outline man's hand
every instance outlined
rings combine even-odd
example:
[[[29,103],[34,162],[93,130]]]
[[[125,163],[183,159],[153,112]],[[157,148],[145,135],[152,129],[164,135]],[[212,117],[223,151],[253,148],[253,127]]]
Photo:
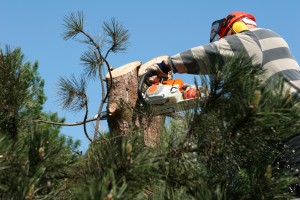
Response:
[[[146,80],[150,82],[152,84],[157,84],[161,82],[161,78],[159,78],[156,76],[150,76],[152,77],[148,77]]]
[[[150,66],[146,69],[146,71],[150,71],[150,70],[154,72],[157,76],[157,77],[162,78],[167,78],[170,71],[171,71],[171,67],[169,65],[167,61],[162,61],[161,63],[157,63]]]

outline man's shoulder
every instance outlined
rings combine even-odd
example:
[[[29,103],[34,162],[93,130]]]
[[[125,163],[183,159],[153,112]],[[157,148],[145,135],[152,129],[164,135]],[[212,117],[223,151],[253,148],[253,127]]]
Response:
[[[248,29],[250,30],[248,31],[255,32],[259,32],[257,31],[262,32],[275,32],[273,30],[265,28],[257,27],[255,28]]]
[[[257,38],[273,37],[282,37],[279,34],[274,31],[270,29],[262,28],[259,27],[255,28],[249,29],[250,32],[255,34],[255,35],[259,37]]]

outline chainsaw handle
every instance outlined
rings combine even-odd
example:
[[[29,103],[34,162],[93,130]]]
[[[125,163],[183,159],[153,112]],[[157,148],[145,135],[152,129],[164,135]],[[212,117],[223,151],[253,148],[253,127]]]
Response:
[[[146,78],[150,77],[154,75],[155,75],[155,71],[154,70],[150,70],[148,71],[142,75],[142,76],[139,83],[138,88],[138,98],[140,102],[144,105],[146,105],[146,103],[143,96],[142,91],[143,86],[146,80]]]

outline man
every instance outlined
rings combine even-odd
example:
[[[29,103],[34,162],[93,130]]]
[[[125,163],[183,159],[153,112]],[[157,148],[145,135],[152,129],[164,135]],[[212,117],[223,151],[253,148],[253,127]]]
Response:
[[[169,59],[151,66],[147,70],[154,70],[158,76],[165,76],[170,72],[177,73],[200,74],[209,75],[216,63],[222,68],[222,64],[226,63],[230,57],[243,53],[245,59],[251,59],[252,64],[261,66],[265,71],[263,78],[264,81],[270,81],[275,80],[279,77],[283,77],[285,90],[293,94],[298,93],[300,88],[300,70],[299,65],[284,39],[276,33],[270,30],[257,27],[255,17],[251,14],[243,12],[234,12],[223,18],[212,23],[210,38],[210,43],[196,47],[169,57]],[[299,152],[294,153],[295,147],[300,147],[300,135],[297,134],[286,143],[287,148],[282,156],[282,161],[284,166],[288,166],[300,171],[300,158],[298,158]],[[298,197],[300,196],[300,186],[295,185],[293,189]]]
[[[300,70],[298,62],[296,61],[285,40],[276,33],[270,30],[257,27],[255,17],[251,14],[243,12],[233,12],[226,17],[212,23],[210,38],[210,43],[190,49],[186,51],[179,53],[160,63],[155,64],[148,69],[155,70],[158,76],[165,76],[170,70],[174,73],[203,74],[210,74],[211,70],[218,60],[219,64],[225,63],[233,56],[244,52],[245,59],[251,59],[253,65],[259,65],[266,70],[264,81],[273,80],[280,76],[285,80],[285,88],[291,93],[296,93],[300,88]],[[216,58],[221,56],[221,60]]]

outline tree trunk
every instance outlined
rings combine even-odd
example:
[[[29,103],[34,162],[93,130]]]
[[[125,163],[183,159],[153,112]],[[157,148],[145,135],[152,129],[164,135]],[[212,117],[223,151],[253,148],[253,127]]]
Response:
[[[160,61],[167,56],[162,56],[153,59],[150,61],[142,65],[140,61],[136,61],[122,66],[116,69],[111,72],[111,80],[109,74],[106,75],[106,78],[109,92],[108,97],[108,116],[107,120],[110,131],[114,134],[120,135],[129,134],[131,130],[143,130],[144,135],[144,139],[145,145],[151,146],[155,146],[158,141],[158,134],[163,126],[165,120],[165,116],[152,116],[148,113],[144,113],[140,110],[139,106],[137,90],[139,81],[138,77],[142,75],[147,67],[152,64]]]

